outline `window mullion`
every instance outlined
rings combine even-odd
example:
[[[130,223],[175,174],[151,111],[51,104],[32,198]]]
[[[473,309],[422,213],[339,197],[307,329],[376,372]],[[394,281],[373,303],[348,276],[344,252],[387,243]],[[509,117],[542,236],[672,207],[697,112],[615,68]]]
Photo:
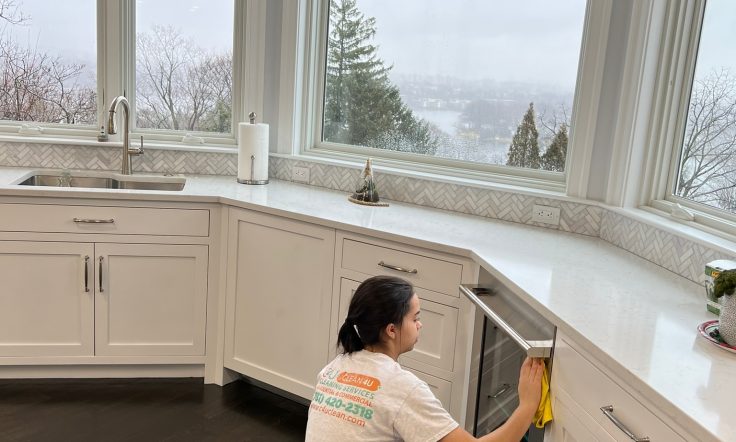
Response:
[[[613,4],[610,0],[604,1],[588,1],[586,9],[586,18],[581,50],[575,98],[573,109],[571,133],[566,171],[567,192],[568,196],[585,198],[587,193],[599,105],[603,83],[603,69],[605,64],[607,44]]]
[[[130,71],[134,54],[131,48],[130,38],[135,36],[134,24],[135,2],[131,0],[98,0],[100,24],[99,28],[98,63],[100,67],[98,77],[99,126],[107,127],[108,108],[114,97],[125,94],[132,102],[134,99],[134,90],[130,76]],[[120,141],[120,134],[109,135],[112,141]],[[130,118],[135,121],[134,114]]]
[[[640,204],[648,204],[652,201],[667,199],[672,193],[679,166],[678,146],[683,145],[684,127],[692,87],[700,28],[705,3],[701,2],[687,3],[678,8],[678,4],[669,4],[667,24],[662,36],[665,43],[659,63],[663,68],[659,75],[653,129],[648,140],[651,147],[646,170],[648,174],[640,200]]]
[[[265,48],[267,9],[267,0],[247,0],[236,9],[236,29],[235,34],[241,46],[241,50],[237,51],[239,60],[234,65],[238,67],[234,74],[240,80],[236,90],[241,91],[235,94],[237,98],[233,114],[235,123],[247,120],[251,111],[263,118]],[[234,126],[233,131],[237,130]]]

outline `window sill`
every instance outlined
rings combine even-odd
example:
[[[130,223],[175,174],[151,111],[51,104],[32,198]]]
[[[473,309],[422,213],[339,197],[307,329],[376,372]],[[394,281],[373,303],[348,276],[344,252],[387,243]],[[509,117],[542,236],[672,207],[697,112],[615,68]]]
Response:
[[[106,148],[121,148],[121,141],[113,141],[102,142],[87,138],[75,138],[56,136],[23,136],[2,134],[0,137],[0,143],[50,144],[74,146],[84,146]],[[214,153],[237,153],[237,146],[213,145],[189,145],[177,143],[171,143],[152,141],[146,141],[144,135],[144,149]],[[131,145],[137,146],[134,136],[131,139]]]
[[[736,236],[720,231],[713,229],[693,221],[685,221],[674,218],[668,213],[662,210],[649,206],[643,206],[639,208],[624,208],[608,206],[603,206],[613,212],[618,213],[632,219],[692,241],[705,247],[711,248],[732,255],[736,255]]]
[[[406,162],[394,161],[381,158],[371,157],[374,172],[378,174],[385,173],[410,178],[426,180],[454,185],[465,186],[496,191],[520,194],[532,197],[544,198],[590,205],[599,205],[599,202],[566,196],[563,191],[539,189],[516,184],[501,183],[466,175],[481,175],[470,171],[461,171],[465,176],[457,176],[458,171],[443,167],[412,164],[410,168]],[[355,169],[363,169],[367,156],[363,155],[359,158],[354,155],[316,152],[312,150],[306,153],[296,154],[270,153],[272,157]]]

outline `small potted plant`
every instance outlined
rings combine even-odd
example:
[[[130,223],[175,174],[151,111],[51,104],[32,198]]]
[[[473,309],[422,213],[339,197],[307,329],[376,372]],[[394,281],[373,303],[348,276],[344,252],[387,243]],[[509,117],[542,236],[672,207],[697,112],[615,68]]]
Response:
[[[725,296],[721,303],[722,304],[719,321],[719,333],[722,339],[730,346],[736,346],[736,270],[729,270],[721,273],[714,279],[713,290],[714,296],[718,298]]]

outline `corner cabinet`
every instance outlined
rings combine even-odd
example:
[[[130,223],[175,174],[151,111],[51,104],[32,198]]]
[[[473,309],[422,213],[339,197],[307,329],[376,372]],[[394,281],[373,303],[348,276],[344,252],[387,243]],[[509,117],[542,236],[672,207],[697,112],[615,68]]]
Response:
[[[256,212],[229,208],[225,338],[225,367],[252,378],[307,399],[312,397],[317,375],[328,361],[329,353],[325,343],[330,342],[330,323],[335,235],[334,229]]]
[[[556,342],[551,387],[552,406],[555,419],[546,427],[545,442],[602,441],[628,441],[646,438],[652,441],[683,442],[694,439],[680,430],[676,431],[673,427],[675,423],[665,423],[656,410],[655,405],[636,398],[623,387],[624,383],[618,380],[598,363],[594,363],[594,358],[588,355],[569,338],[558,331]],[[601,407],[612,407],[604,412]]]

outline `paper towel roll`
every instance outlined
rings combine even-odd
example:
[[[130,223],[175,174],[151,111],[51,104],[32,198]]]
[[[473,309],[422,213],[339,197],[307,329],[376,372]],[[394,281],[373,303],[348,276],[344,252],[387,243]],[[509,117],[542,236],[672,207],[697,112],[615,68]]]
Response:
[[[269,126],[266,124],[259,124],[239,123],[238,130],[238,175],[237,179],[239,183],[248,184],[268,184]]]

